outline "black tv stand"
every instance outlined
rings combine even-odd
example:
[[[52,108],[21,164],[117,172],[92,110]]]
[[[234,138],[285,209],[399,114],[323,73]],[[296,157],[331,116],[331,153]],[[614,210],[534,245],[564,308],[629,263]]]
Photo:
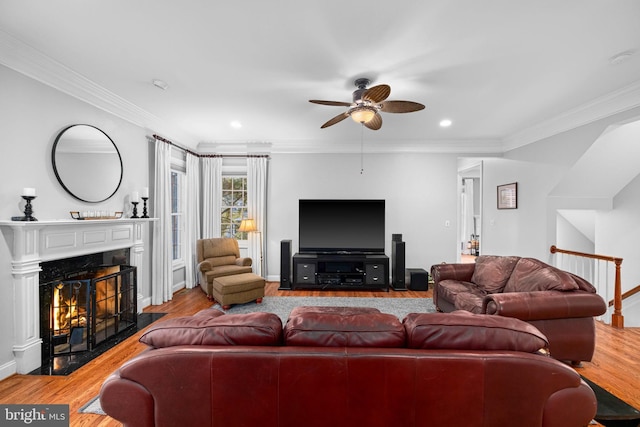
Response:
[[[382,289],[388,291],[389,281],[389,258],[383,254],[357,254],[340,252],[332,254],[314,253],[296,253],[293,257],[293,288],[334,289]]]

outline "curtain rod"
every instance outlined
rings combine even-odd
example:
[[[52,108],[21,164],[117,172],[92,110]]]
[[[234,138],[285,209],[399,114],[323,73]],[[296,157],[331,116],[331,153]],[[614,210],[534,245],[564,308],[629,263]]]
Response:
[[[181,150],[185,152],[193,155],[200,158],[270,158],[270,156],[265,154],[261,155],[241,154],[201,154],[180,145],[158,135],[154,134],[153,138],[157,139]]]

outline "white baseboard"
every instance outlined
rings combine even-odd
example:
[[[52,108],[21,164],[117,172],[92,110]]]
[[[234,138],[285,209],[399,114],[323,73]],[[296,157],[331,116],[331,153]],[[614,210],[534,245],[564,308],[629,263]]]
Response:
[[[4,364],[0,366],[0,380],[3,380],[17,373],[17,365],[15,360],[11,360],[11,361]]]

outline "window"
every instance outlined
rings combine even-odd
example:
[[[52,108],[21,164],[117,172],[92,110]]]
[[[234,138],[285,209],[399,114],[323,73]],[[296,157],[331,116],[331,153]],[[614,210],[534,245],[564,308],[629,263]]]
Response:
[[[233,237],[238,240],[247,240],[247,233],[237,231],[243,218],[246,218],[247,200],[247,180],[246,176],[224,176],[222,184],[221,224],[221,237]]]
[[[183,261],[183,255],[182,251],[183,243],[184,219],[183,186],[185,173],[173,170],[171,173],[171,209],[172,231],[172,259],[174,262],[179,261]]]

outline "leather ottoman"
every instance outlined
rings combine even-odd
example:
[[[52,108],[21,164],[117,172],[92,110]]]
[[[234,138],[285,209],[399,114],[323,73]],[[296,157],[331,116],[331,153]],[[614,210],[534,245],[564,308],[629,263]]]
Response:
[[[257,303],[261,303],[264,296],[265,288],[265,279],[252,273],[245,273],[214,278],[212,286],[212,298],[219,303],[225,311],[233,304],[244,304],[255,300]]]

